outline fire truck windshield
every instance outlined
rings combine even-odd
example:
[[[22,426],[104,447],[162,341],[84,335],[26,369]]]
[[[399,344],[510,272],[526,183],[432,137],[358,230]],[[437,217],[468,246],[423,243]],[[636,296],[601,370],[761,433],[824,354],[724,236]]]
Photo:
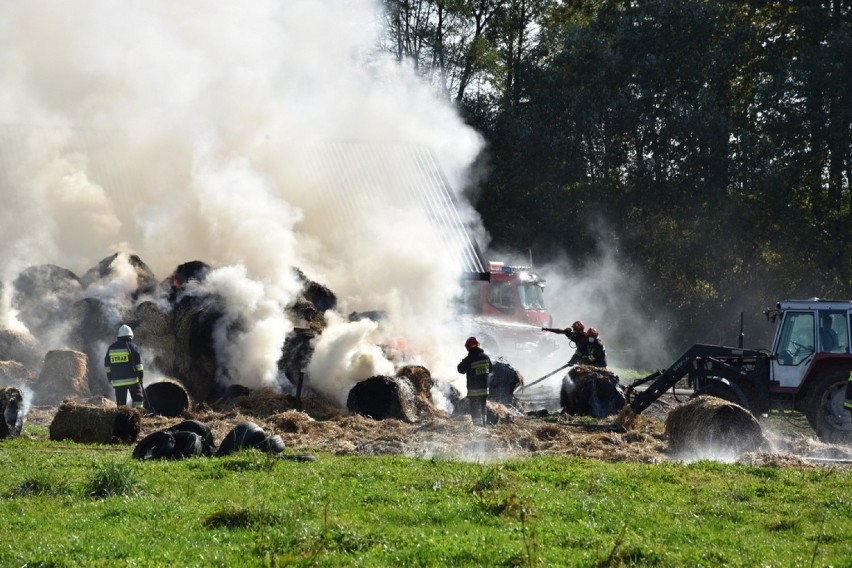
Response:
[[[518,291],[522,307],[526,310],[544,310],[545,308],[542,288],[536,284],[518,284]]]

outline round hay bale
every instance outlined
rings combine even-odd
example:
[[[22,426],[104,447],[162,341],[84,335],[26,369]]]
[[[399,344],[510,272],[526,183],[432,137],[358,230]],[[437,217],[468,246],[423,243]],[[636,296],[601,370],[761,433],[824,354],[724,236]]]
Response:
[[[35,403],[39,405],[57,405],[65,399],[75,397],[83,399],[87,398],[91,395],[88,385],[88,363],[86,354],[76,351],[67,349],[51,350],[45,355],[44,364],[41,372],[33,388],[35,395]]]
[[[743,453],[758,451],[768,445],[761,428],[754,416],[741,406],[719,398],[708,396],[698,396],[675,408],[668,415],[665,422],[665,433],[668,438],[670,450],[676,454],[697,459],[708,458],[733,458]]]
[[[620,385],[618,376],[611,372],[595,367],[573,367],[564,379],[560,393],[560,402],[564,412],[571,415],[588,416],[600,419],[619,413],[626,403],[626,398]]]
[[[25,412],[23,397],[21,391],[13,387],[0,387],[0,424],[0,439],[9,438],[15,438],[19,436],[24,422]]]
[[[394,418],[407,422],[415,422],[417,418],[414,387],[408,379],[400,377],[375,376],[358,383],[350,390],[347,400],[347,407],[350,412],[378,420]]]
[[[138,410],[125,406],[97,406],[82,404],[72,401],[65,401],[59,407],[49,427],[50,440],[70,440],[80,443],[100,443],[104,444],[117,443],[131,444],[135,442],[141,430],[141,414]]]
[[[214,345],[214,335],[217,323],[225,315],[224,300],[214,295],[186,295],[175,305],[175,377],[179,378],[195,401],[214,402],[220,395],[222,390],[215,380],[219,368]]]
[[[139,256],[125,252],[119,252],[101,260],[96,266],[90,269],[80,278],[80,282],[84,289],[103,280],[108,280],[116,272],[124,270],[123,264],[128,265],[136,272],[136,288],[130,292],[130,297],[135,300],[141,295],[153,293],[158,285],[155,275]]]
[[[145,386],[146,406],[148,411],[153,414],[168,417],[179,417],[190,408],[191,400],[189,394],[181,382],[175,379],[166,378],[159,381]]]

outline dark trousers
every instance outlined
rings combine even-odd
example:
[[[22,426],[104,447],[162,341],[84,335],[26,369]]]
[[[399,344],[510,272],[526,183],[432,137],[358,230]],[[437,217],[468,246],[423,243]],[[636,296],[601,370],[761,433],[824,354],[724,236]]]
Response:
[[[474,425],[485,426],[487,423],[487,411],[486,406],[487,396],[484,395],[480,396],[468,396],[470,407],[470,414]]]
[[[120,406],[126,405],[127,399],[127,395],[129,392],[131,398],[133,407],[141,409],[144,407],[144,399],[142,387],[142,384],[137,382],[136,384],[120,387],[115,387],[116,403]]]

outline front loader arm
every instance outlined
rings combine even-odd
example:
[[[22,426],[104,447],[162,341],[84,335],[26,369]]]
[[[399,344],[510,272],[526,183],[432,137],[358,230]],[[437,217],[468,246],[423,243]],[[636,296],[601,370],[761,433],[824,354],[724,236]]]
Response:
[[[642,379],[633,382],[627,389],[630,400],[629,404],[633,414],[637,415],[646,409],[668,390],[673,388],[685,375],[695,376],[699,371],[694,364],[698,358],[717,357],[725,358],[749,356],[756,355],[755,351],[739,348],[702,344],[696,344],[691,347],[667,369],[655,372]],[[650,382],[648,387],[641,391],[635,391],[636,387]]]

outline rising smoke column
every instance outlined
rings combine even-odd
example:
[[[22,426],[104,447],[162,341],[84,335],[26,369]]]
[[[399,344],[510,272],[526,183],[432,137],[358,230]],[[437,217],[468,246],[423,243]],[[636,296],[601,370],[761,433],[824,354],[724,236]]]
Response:
[[[391,178],[372,208],[351,211],[343,225],[327,213],[340,188],[326,170],[316,168],[312,155],[329,140],[425,145],[432,150],[458,189],[481,144],[477,135],[408,68],[372,52],[379,32],[378,3],[366,0],[212,1],[31,0],[0,3],[0,165],[0,186],[4,205],[0,210],[0,276],[7,284],[26,266],[51,262],[79,273],[117,250],[133,250],[162,278],[182,262],[198,259],[220,268],[210,283],[248,323],[245,334],[218,349],[246,384],[268,381],[289,324],[281,313],[299,287],[289,268],[297,266],[335,291],[346,310],[380,309],[389,311],[387,336],[407,336],[437,368],[449,368],[443,338],[447,337],[446,307],[456,290],[458,266],[438,246],[433,227],[393,196],[397,186]],[[352,326],[354,336],[364,336],[360,326]]]

